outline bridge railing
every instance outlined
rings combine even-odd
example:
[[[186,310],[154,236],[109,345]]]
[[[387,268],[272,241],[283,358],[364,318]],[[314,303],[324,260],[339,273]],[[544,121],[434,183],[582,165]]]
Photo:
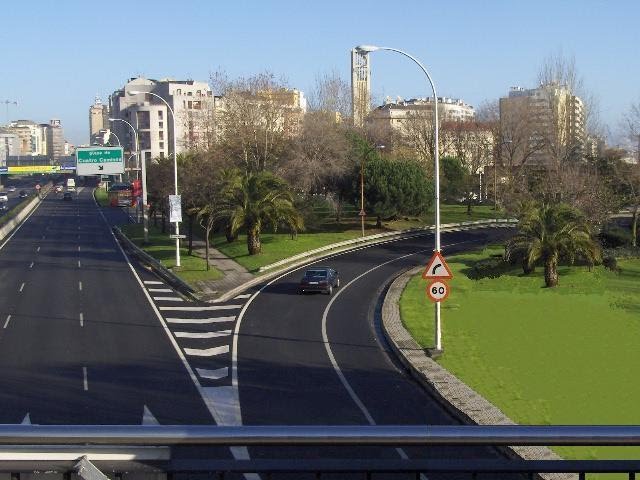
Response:
[[[171,475],[177,473],[200,473],[215,474],[219,478],[239,473],[266,474],[267,478],[280,473],[311,473],[317,478],[329,473],[360,474],[360,478],[375,478],[375,474],[392,473],[408,475],[413,478],[436,473],[467,473],[470,479],[481,473],[501,474],[523,474],[529,476],[553,473],[578,474],[581,479],[588,473],[626,473],[631,480],[640,469],[640,459],[613,460],[603,459],[575,460],[516,460],[504,457],[486,458],[429,459],[421,458],[300,458],[300,447],[342,447],[379,446],[383,447],[478,446],[500,447],[508,446],[640,446],[640,426],[425,426],[254,426],[232,427],[204,426],[70,426],[0,425],[0,473],[11,474],[11,480],[18,480],[23,473],[56,472],[66,478],[72,472],[87,478],[122,478],[132,473]],[[279,458],[251,458],[248,450],[234,459],[230,454],[212,458],[202,446],[239,448],[276,447]],[[185,455],[187,445],[194,448],[195,455]]]

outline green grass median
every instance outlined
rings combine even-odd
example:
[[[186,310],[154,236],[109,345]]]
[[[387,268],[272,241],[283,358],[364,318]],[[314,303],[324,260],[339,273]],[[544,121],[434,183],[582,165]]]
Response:
[[[143,245],[143,226],[139,224],[131,224],[121,226],[121,230],[137,245],[150,255],[161,262],[164,266],[170,269],[179,277],[187,283],[194,286],[194,282],[206,280],[216,280],[222,278],[222,273],[213,267],[208,272],[206,269],[206,263],[203,258],[188,255],[185,241],[181,241],[180,256],[181,254],[181,267],[175,268],[175,257],[176,253],[175,244],[175,240],[170,238],[168,233],[162,234],[159,228],[150,225],[149,230],[149,244]]]
[[[107,191],[104,188],[100,187],[95,189],[95,196],[96,200],[100,206],[105,207],[109,206],[108,195]]]
[[[544,288],[542,268],[525,277],[517,267],[496,279],[471,280],[466,275],[476,261],[504,251],[498,247],[480,252],[458,255],[447,259],[454,273],[450,297],[442,304],[443,355],[438,362],[502,410],[518,424],[587,424],[640,425],[640,381],[640,259],[619,260],[620,275],[596,266],[591,273],[586,267],[560,267],[560,285],[554,289]],[[425,294],[426,283],[419,275],[410,281],[401,298],[400,306],[403,323],[423,347],[433,347],[433,308]],[[563,447],[555,449],[566,458],[638,458],[640,447]]]

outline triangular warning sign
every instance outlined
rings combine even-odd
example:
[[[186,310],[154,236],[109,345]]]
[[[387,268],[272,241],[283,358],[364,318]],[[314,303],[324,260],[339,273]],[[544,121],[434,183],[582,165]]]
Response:
[[[440,252],[435,252],[427,264],[426,268],[422,275],[422,279],[449,279],[453,278],[452,272]]]

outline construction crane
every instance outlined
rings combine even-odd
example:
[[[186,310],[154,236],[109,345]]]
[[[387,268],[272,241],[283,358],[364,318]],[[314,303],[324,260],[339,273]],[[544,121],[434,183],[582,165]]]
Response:
[[[9,105],[12,104],[16,106],[18,105],[18,102],[13,100],[5,100],[0,102],[5,104],[6,112],[6,118],[7,124],[9,121],[9,112],[8,114]]]

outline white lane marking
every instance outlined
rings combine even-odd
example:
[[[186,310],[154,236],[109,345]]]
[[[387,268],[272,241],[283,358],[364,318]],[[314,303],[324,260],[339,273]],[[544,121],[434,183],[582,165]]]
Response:
[[[32,261],[29,267],[30,269],[33,268],[34,264],[34,262]]]
[[[173,290],[169,288],[148,288],[149,293],[150,292],[165,293],[169,292],[173,292]]]
[[[207,332],[174,332],[174,335],[179,338],[192,338],[197,339],[214,338],[228,336],[231,334],[231,330],[221,330],[223,331]]]
[[[78,248],[78,252],[82,251],[81,250],[81,246],[76,247]]]
[[[107,227],[106,231],[111,234],[111,238],[127,264],[131,273],[137,281],[147,299],[151,309],[155,312],[157,318],[175,351],[198,391],[214,421],[219,425],[242,425],[241,413],[239,403],[238,391],[230,386],[210,387],[203,387],[175,338],[172,334],[160,311],[145,288],[143,282],[115,237],[111,230]],[[249,455],[247,447],[230,447],[231,451],[235,459],[248,459]],[[101,209],[97,209],[105,225],[109,225]]]
[[[30,413],[28,412],[23,419],[21,423],[21,425],[31,425]]]
[[[46,239],[46,235],[43,235],[42,238],[42,240]]]
[[[229,352],[229,345],[223,345],[225,346],[214,347],[206,349],[197,349],[185,348],[184,350],[187,355],[194,356],[201,356],[206,357],[219,355],[224,354]]]
[[[78,285],[79,291],[82,291],[82,282],[80,281],[79,280]]]
[[[81,262],[79,259],[77,263],[79,269],[80,267],[81,269]]]
[[[143,283],[147,285],[162,285],[163,283],[164,282],[158,281],[145,280]]]
[[[39,252],[41,247],[39,245],[36,250],[36,252]]]
[[[7,317],[4,325],[3,328],[6,329],[9,323],[11,318],[11,314],[10,313]]]
[[[169,301],[182,302],[185,300],[179,297],[153,297],[154,300],[159,301]]]
[[[144,405],[143,410],[142,422],[140,423],[143,425],[157,425],[161,424],[159,422],[146,405]]]
[[[213,380],[216,380],[227,377],[229,368],[228,367],[224,367],[214,370],[210,370],[206,369],[196,368],[196,371],[200,377]]]
[[[83,387],[85,391],[88,391],[88,382],[87,371],[87,367],[83,367]]]
[[[25,283],[23,282],[20,287],[19,292],[22,292],[25,286]]]
[[[233,299],[244,299],[248,298],[253,294],[247,293],[249,294],[242,294],[238,295]]]
[[[219,310],[238,309],[242,307],[242,305],[213,305],[211,306],[189,307],[158,307],[162,311],[212,311]]]
[[[80,312],[79,317],[80,322],[80,326],[83,327],[84,325],[84,319],[83,314],[84,313]]]
[[[177,318],[167,318],[165,319],[167,323],[180,324],[210,324],[217,323],[230,322],[235,321],[236,317],[234,316],[224,316],[226,317],[208,318],[197,319]]]

